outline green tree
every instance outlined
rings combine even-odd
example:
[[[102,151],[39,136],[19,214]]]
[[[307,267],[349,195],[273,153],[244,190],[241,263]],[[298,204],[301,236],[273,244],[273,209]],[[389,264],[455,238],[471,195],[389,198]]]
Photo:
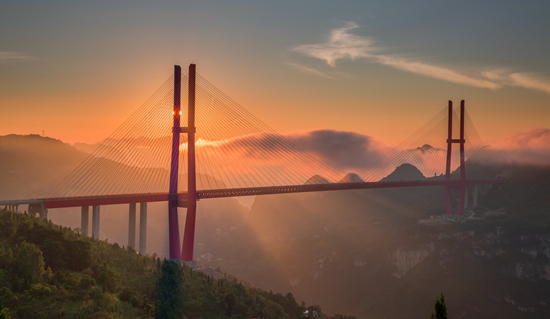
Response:
[[[12,318],[10,312],[11,311],[7,308],[2,308],[0,311],[0,319],[10,319]]]
[[[0,289],[0,308],[5,307],[13,307],[17,306],[18,297],[8,288],[7,287],[3,287],[1,288]]]
[[[445,304],[445,300],[443,292],[438,299],[436,299],[434,307],[434,311],[432,313],[430,317],[430,319],[447,319],[447,308]]]
[[[20,245],[16,247],[14,265],[14,271],[21,282],[21,286],[17,287],[21,290],[29,289],[33,283],[37,283],[42,281],[42,276],[45,272],[44,268],[45,264],[42,253],[39,248],[34,245],[34,244],[23,241]]]
[[[180,266],[176,261],[165,260],[162,265],[162,269],[159,281],[159,285],[157,293],[157,301],[155,309],[155,317],[164,319],[181,318],[183,317],[183,274]]]

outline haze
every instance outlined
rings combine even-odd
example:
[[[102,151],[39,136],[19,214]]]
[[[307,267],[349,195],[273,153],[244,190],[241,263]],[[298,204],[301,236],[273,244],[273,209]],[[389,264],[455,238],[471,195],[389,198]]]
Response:
[[[197,63],[198,72],[278,132],[289,132],[331,129],[373,136],[388,144],[397,144],[446,105],[446,101],[464,99],[482,137],[487,144],[494,144],[506,135],[548,127],[550,94],[550,40],[547,35],[549,4],[542,1],[526,4],[491,1],[480,4],[419,1],[377,1],[345,3],[329,1],[280,1],[269,3],[246,1],[223,3],[214,1],[85,3],[28,1],[3,3],[0,15],[0,105],[3,120],[0,135],[39,133],[73,143],[79,142],[94,143],[107,137],[171,75],[173,64]]]

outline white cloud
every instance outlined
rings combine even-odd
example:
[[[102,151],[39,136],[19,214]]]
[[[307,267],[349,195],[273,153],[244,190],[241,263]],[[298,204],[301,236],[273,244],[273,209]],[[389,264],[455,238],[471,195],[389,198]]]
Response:
[[[504,68],[467,73],[458,71],[451,68],[431,64],[408,58],[404,58],[396,55],[380,54],[378,48],[374,46],[374,39],[353,34],[350,32],[360,26],[353,22],[348,22],[342,27],[333,29],[324,43],[300,45],[291,50],[307,56],[325,61],[329,66],[336,67],[337,62],[341,60],[348,60],[365,59],[372,62],[381,64],[405,71],[454,83],[493,90],[508,86],[520,87],[543,92],[550,94],[550,80],[543,79],[532,74],[511,71]],[[316,70],[302,66],[293,65],[303,71],[314,74],[329,76]]]
[[[451,82],[475,87],[492,89],[496,89],[501,87],[501,85],[492,81],[465,75],[451,69],[447,68],[409,60],[403,58],[381,55],[375,57],[378,62],[385,65],[409,72],[419,74],[430,77]]]
[[[371,39],[351,34],[349,31],[358,28],[358,25],[352,22],[347,22],[345,26],[331,31],[329,38],[325,43],[301,45],[294,48],[292,50],[306,55],[326,61],[328,65],[335,67],[337,60],[348,59],[354,60],[358,58],[366,58],[371,56],[370,52],[374,50],[372,46],[373,42]]]
[[[536,76],[525,73],[513,73],[508,75],[508,76],[512,83],[511,85],[536,90],[550,94],[550,82],[536,77]]]
[[[22,54],[17,52],[1,51],[0,52],[0,63],[6,62],[12,60],[24,60],[33,59],[33,57]]]
[[[333,79],[333,77],[329,75],[315,69],[304,66],[299,64],[294,63],[290,63],[288,64],[303,72],[331,79]]]

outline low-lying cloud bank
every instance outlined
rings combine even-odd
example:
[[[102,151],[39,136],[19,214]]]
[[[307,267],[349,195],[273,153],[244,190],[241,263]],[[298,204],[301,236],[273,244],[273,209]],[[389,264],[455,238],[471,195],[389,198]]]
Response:
[[[359,174],[363,180],[376,181],[388,175],[400,165],[407,163],[414,165],[427,177],[444,174],[446,155],[446,150],[435,144],[429,145],[410,145],[403,149],[393,148],[370,136],[354,132],[328,129],[316,130],[281,134],[271,133],[260,133],[219,140],[210,140],[200,137],[196,144],[197,170],[201,174],[210,176],[230,187],[243,187],[302,184],[314,175],[320,175],[332,182],[340,181],[347,173],[353,172]],[[511,134],[495,144],[477,151],[471,159],[479,162],[490,163],[514,163],[544,165],[550,165],[550,128],[537,128],[522,132]],[[129,158],[134,162],[123,163],[131,168],[137,157],[141,164],[150,162],[149,168],[162,168],[168,172],[169,156],[163,151],[162,159],[149,155],[160,147],[144,147],[143,144],[152,145],[161,144],[163,150],[170,148],[170,138],[159,139],[154,143],[146,141],[126,141],[138,151],[130,151],[126,146],[123,150],[136,156],[117,156],[120,152],[108,148],[107,153],[116,155],[117,160]],[[459,162],[456,149],[452,161],[454,171]],[[180,148],[184,154],[188,150],[185,141]],[[183,171],[185,166],[185,155],[181,155]],[[217,182],[205,188],[219,188]],[[158,165],[153,165],[155,160],[159,161]]]
[[[330,179],[340,178],[342,173],[351,171],[360,172],[370,167],[379,167],[384,166],[378,161],[388,152],[388,147],[369,136],[353,132],[323,129],[310,131],[289,133],[281,135],[273,133],[264,133],[247,135],[224,140],[213,141],[201,140],[197,142],[197,153],[206,154],[202,158],[212,161],[211,167],[222,166],[226,169],[238,172],[250,172],[276,166],[279,171],[299,171],[309,177],[315,174],[321,174]]]
[[[483,149],[475,156],[474,160],[489,162],[514,163],[524,164],[545,165],[550,165],[550,128],[534,128],[526,131],[514,133],[507,136],[495,144],[487,147]]]
[[[338,131],[325,129],[292,134],[286,136],[287,139],[328,166],[339,171],[347,171],[345,170],[359,171],[369,167],[376,166],[379,160],[387,153],[388,147],[369,136],[347,131]]]

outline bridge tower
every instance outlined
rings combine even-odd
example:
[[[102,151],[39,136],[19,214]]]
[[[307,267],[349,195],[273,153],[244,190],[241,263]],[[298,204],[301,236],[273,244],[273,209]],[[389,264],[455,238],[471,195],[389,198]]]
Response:
[[[446,169],[445,181],[449,182],[451,175],[451,165],[452,143],[459,143],[460,157],[460,183],[458,186],[460,192],[457,211],[457,215],[462,216],[464,213],[466,192],[465,161],[464,153],[465,137],[464,125],[465,121],[465,101],[462,99],[460,109],[460,139],[453,139],[452,123],[453,113],[452,101],[449,101],[448,108],[448,133],[447,146]],[[452,212],[451,193],[451,188],[457,188],[449,183],[445,185],[445,192],[446,214],[451,216]]]
[[[180,241],[178,215],[178,185],[179,163],[179,153],[181,126],[180,122],[181,112],[181,67],[175,64],[174,69],[174,92],[173,115],[172,150],[170,174],[169,194],[168,203],[169,235],[169,253],[170,259],[180,259]]]
[[[195,146],[195,104],[196,82],[196,64],[189,64],[188,83],[188,126],[186,130],[188,137],[187,142],[188,140],[188,187],[187,210],[181,258],[183,261],[190,262],[193,260],[193,253],[195,232],[196,210],[197,199],[196,188]]]
[[[172,148],[172,153],[170,175],[169,198],[169,249],[170,259],[180,259],[188,262],[193,260],[193,253],[196,213],[196,204],[197,200],[196,189],[195,154],[195,98],[196,76],[196,65],[190,63],[188,77],[188,123],[187,127],[181,127],[181,66],[175,65],[174,71],[174,94]],[[188,171],[187,170],[188,184],[187,200],[179,201],[178,193],[179,157],[180,137],[180,133],[187,133],[187,139]],[[180,243],[178,213],[178,207],[187,207],[186,221],[182,248],[180,254]]]

